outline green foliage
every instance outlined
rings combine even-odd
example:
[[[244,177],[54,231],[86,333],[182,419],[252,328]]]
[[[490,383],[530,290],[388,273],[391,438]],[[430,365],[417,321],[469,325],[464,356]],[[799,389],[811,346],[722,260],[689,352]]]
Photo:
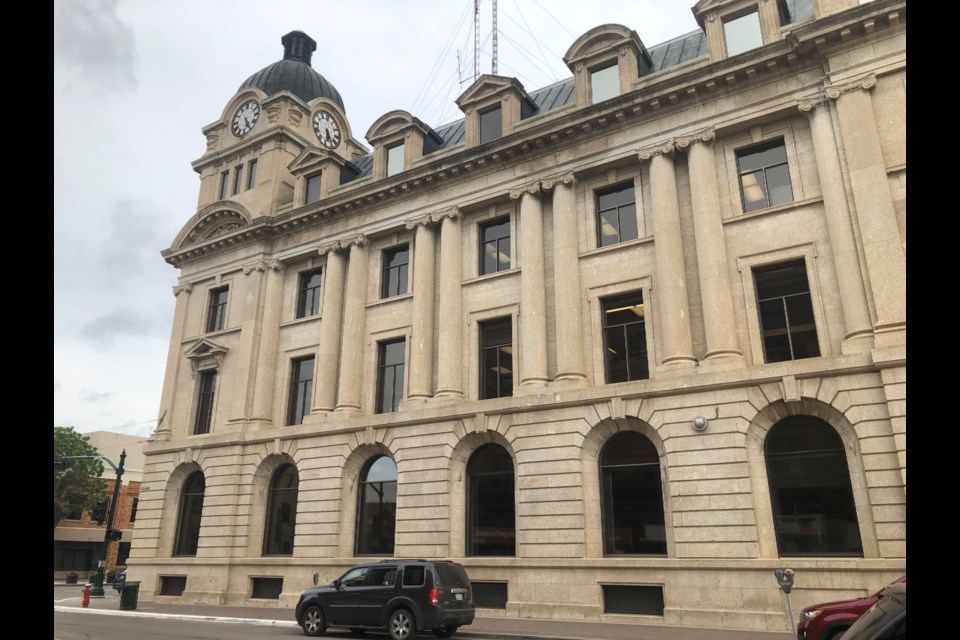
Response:
[[[94,456],[99,452],[89,443],[87,437],[75,431],[73,427],[54,427],[54,528],[58,525],[71,510],[90,510],[104,493],[107,484],[99,477],[103,472],[103,463],[98,460],[88,459],[65,459],[61,469],[57,462],[71,456]]]

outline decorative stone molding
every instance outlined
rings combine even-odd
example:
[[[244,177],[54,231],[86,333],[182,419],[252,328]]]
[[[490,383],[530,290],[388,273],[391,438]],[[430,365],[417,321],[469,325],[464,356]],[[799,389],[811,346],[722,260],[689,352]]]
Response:
[[[299,126],[304,114],[300,111],[295,109],[290,109],[288,112],[288,119],[291,126],[295,127],[299,127]]]
[[[189,295],[192,291],[193,287],[192,283],[188,282],[181,285],[176,285],[172,287],[173,293],[176,298],[181,292],[185,292]]]
[[[219,133],[211,133],[206,135],[207,147],[206,147],[208,151],[213,150],[218,146],[219,140]]]
[[[272,147],[276,150],[280,150],[281,151],[286,149],[286,141],[282,139],[278,139],[274,141],[274,146]]]
[[[576,182],[576,178],[572,170],[563,173],[550,176],[541,180],[541,188],[545,191],[550,191],[555,186],[559,184],[564,184],[573,186]]]
[[[267,261],[261,260],[249,265],[244,265],[242,268],[244,275],[249,275],[254,271],[264,272],[268,270],[281,271],[284,269],[284,265],[277,259]]]
[[[685,152],[694,143],[701,143],[709,145],[715,141],[716,136],[714,127],[708,127],[708,128],[686,136],[678,137],[675,141],[676,149],[681,152]]]
[[[814,111],[818,108],[828,104],[828,99],[823,94],[810,100],[804,100],[799,102],[797,106],[800,113],[809,117],[813,115]]]
[[[717,13],[715,12],[710,12],[706,14],[705,18],[707,22],[715,22],[717,18]]]
[[[642,161],[647,161],[657,155],[671,155],[675,152],[676,144],[674,140],[668,140],[648,147],[637,150],[638,159]]]
[[[351,238],[339,240],[340,249],[347,250],[354,246],[365,246],[370,244],[369,238],[365,234],[361,233]]]
[[[318,255],[323,256],[329,253],[340,253],[342,249],[339,241],[335,241],[318,247]]]
[[[184,356],[191,362],[191,376],[195,378],[198,370],[212,368],[215,366],[218,370],[222,370],[224,357],[229,349],[226,347],[205,338],[202,338],[185,352]]]
[[[444,218],[451,218],[458,219],[462,217],[462,212],[458,206],[454,206],[445,209],[425,214],[405,223],[405,229],[412,230],[419,226],[431,226],[441,223]]]
[[[513,200],[519,199],[524,194],[538,195],[541,190],[541,185],[539,179],[510,189],[509,192],[509,197]]]
[[[872,73],[864,77],[854,81],[842,84],[834,85],[827,87],[824,92],[827,98],[834,100],[838,99],[843,94],[859,90],[870,91],[877,85],[876,76]]]
[[[279,120],[282,110],[282,106],[274,104],[266,108],[268,120],[271,124],[276,124]]]

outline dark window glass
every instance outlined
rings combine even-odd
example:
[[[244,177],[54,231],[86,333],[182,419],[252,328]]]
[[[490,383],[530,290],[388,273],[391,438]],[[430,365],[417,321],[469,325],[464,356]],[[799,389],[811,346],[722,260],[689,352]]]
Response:
[[[491,609],[505,609],[508,601],[508,583],[482,582],[471,582],[471,583],[473,595],[473,600],[476,607]]]
[[[515,556],[515,501],[514,492],[515,480],[513,460],[507,451],[499,445],[491,443],[479,447],[471,457],[467,467],[468,485],[468,521],[467,554],[473,556]]]
[[[136,520],[139,502],[139,498],[133,498],[129,520],[130,523],[134,523]]]
[[[638,238],[638,230],[634,189],[632,183],[597,192],[597,217],[599,245],[602,247]]]
[[[305,204],[310,204],[319,200],[320,198],[321,174],[317,174],[306,178]]]
[[[736,152],[743,205],[745,213],[794,201],[788,167],[785,147],[783,139],[780,139]]]
[[[404,144],[400,144],[387,149],[387,170],[386,174],[388,177],[401,172],[404,170]]]
[[[316,315],[319,311],[322,280],[322,268],[309,271],[299,274],[299,279],[297,309],[297,318],[301,318]]]
[[[235,166],[234,173],[233,187],[232,191],[233,195],[237,195],[239,192],[241,187],[242,181],[243,165]]]
[[[218,199],[221,200],[225,199],[227,196],[227,192],[229,181],[229,171],[225,171],[221,173],[220,179],[219,194]]]
[[[644,308],[641,291],[605,299],[602,304],[606,374],[606,382],[611,383],[649,378],[645,330],[645,321]]]
[[[349,571],[341,577],[341,587],[359,587],[363,586],[367,574],[370,569],[369,567],[360,567]]]
[[[424,567],[419,565],[408,565],[403,569],[402,586],[421,586],[424,584],[425,574]]]
[[[279,599],[282,590],[283,582],[283,578],[252,577],[252,589],[251,598],[256,599]]]
[[[509,217],[505,217],[480,225],[480,275],[492,273],[509,269],[511,264],[511,252],[510,221]]]
[[[69,520],[81,520],[83,515],[83,509],[78,506],[72,504],[67,507],[66,514],[64,519]]]
[[[366,579],[365,586],[393,587],[396,583],[397,571],[397,566],[386,565],[382,566],[373,567],[368,571]]]
[[[513,382],[512,347],[512,322],[511,317],[480,323],[480,399],[504,397],[512,396]]]
[[[377,413],[396,412],[400,401],[403,397],[403,388],[405,349],[405,339],[395,341],[379,343],[377,389]]]
[[[829,424],[817,418],[802,415],[786,417],[771,428],[765,442],[765,456],[775,528],[780,556],[862,556],[862,546],[846,455],[841,438]]]
[[[620,613],[663,616],[664,611],[663,586],[602,585],[604,608],[604,613]]]
[[[407,293],[409,257],[409,249],[406,244],[383,252],[383,261],[381,287],[381,298],[386,298]]]
[[[102,543],[92,542],[87,543],[66,541],[54,541],[54,571],[71,571],[86,572],[97,566],[93,559],[94,553],[99,554],[102,550]],[[97,558],[102,557],[97,554]]]
[[[502,124],[501,109],[499,106],[479,114],[480,122],[480,131],[479,142],[482,144],[497,139],[502,136]]]
[[[252,159],[248,164],[247,190],[252,189],[256,183],[257,159]]]
[[[225,328],[225,324],[228,296],[228,287],[223,287],[211,290],[210,295],[206,332],[212,332],[221,330]]]
[[[302,424],[304,416],[309,415],[311,409],[312,395],[312,385],[314,374],[315,357],[311,356],[293,361],[291,376],[287,423],[289,425]]]
[[[181,596],[185,589],[187,577],[185,576],[159,576],[161,584],[159,595]]]
[[[361,477],[359,488],[359,501],[357,534],[355,551],[357,555],[393,555],[395,524],[397,485],[397,471],[395,463],[388,456],[378,456],[368,463]]]
[[[815,357],[820,355],[812,304],[804,261],[800,260],[773,266],[754,269],[754,275],[764,348],[765,359],[767,363]]]
[[[131,543],[129,542],[120,542],[119,544],[116,565],[126,565],[128,560],[130,551]]]
[[[271,481],[266,515],[263,548],[263,555],[289,555],[293,553],[299,483],[297,470],[293,465],[288,464],[281,467],[275,472]]]
[[[610,438],[604,447],[600,459],[604,549],[606,555],[628,554],[665,555],[667,550],[660,463],[658,453],[650,440],[641,434],[633,431],[624,431]]]
[[[200,372],[200,384],[199,388],[197,410],[194,433],[197,434],[205,434],[210,432],[212,421],[217,375],[217,370],[208,370]]]
[[[203,473],[198,471],[187,478],[181,496],[176,539],[173,556],[196,556],[198,545],[205,488],[205,479]]]

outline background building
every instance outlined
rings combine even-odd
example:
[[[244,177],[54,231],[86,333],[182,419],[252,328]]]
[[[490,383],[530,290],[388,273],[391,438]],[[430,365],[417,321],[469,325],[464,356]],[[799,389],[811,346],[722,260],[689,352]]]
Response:
[[[890,0],[702,0],[692,9],[702,29],[648,48],[630,27],[603,24],[578,37],[564,56],[573,78],[532,91],[510,77],[483,75],[456,100],[464,119],[435,128],[403,111],[388,111],[365,133],[372,152],[354,137],[340,93],[309,65],[317,43],[299,31],[283,36],[284,57],[249,77],[205,132],[208,149],[193,165],[201,179],[197,211],[162,255],[181,272],[160,414],[167,416],[145,451],[144,491],[130,563],[144,600],[293,606],[315,570],[328,581],[362,557],[452,557],[467,566],[479,605],[513,616],[657,620],[670,624],[782,629],[787,622],[772,570],[788,565],[797,572],[796,606],[867,593],[905,571],[905,2]]]

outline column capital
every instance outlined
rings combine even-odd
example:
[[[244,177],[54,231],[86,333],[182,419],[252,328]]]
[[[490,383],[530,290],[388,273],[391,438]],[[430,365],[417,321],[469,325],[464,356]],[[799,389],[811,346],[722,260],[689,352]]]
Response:
[[[676,138],[675,141],[676,149],[681,152],[685,152],[695,143],[701,143],[710,145],[715,141],[716,136],[714,127],[709,127],[700,131],[684,136]]]
[[[405,222],[405,228],[411,230],[421,226],[427,227],[441,223],[443,219],[448,218],[458,219],[462,217],[462,212],[459,206],[453,206],[444,209],[428,213],[413,219]]]
[[[180,285],[176,285],[171,288],[175,297],[179,296],[181,292],[191,293],[193,288],[193,283],[187,282]]]
[[[820,94],[807,100],[802,100],[798,103],[797,107],[800,112],[807,117],[811,117],[817,109],[826,105],[830,102],[824,94]]]
[[[340,249],[346,250],[356,246],[363,247],[370,244],[369,238],[365,234],[361,233],[350,238],[342,239],[338,242]]]
[[[509,192],[509,196],[513,201],[520,198],[525,194],[538,195],[541,189],[540,180],[534,181],[510,188]]]
[[[333,253],[341,254],[343,250],[340,245],[340,241],[335,241],[319,246],[317,250],[318,255],[322,256]]]
[[[877,82],[875,74],[871,73],[856,80],[840,84],[832,85],[825,87],[824,94],[827,98],[834,100],[838,99],[843,94],[860,90],[869,91],[875,88]]]
[[[658,155],[672,155],[676,149],[675,141],[671,139],[671,140],[664,141],[648,147],[642,148],[637,150],[637,156],[640,161],[647,161]]]
[[[541,180],[541,188],[545,191],[550,191],[555,186],[561,184],[572,186],[576,184],[576,178],[573,171],[572,170],[550,176]]]
[[[281,271],[285,268],[282,262],[276,259],[270,260],[260,260],[251,264],[245,265],[242,268],[244,275],[249,275],[254,271],[264,272],[268,270]]]

